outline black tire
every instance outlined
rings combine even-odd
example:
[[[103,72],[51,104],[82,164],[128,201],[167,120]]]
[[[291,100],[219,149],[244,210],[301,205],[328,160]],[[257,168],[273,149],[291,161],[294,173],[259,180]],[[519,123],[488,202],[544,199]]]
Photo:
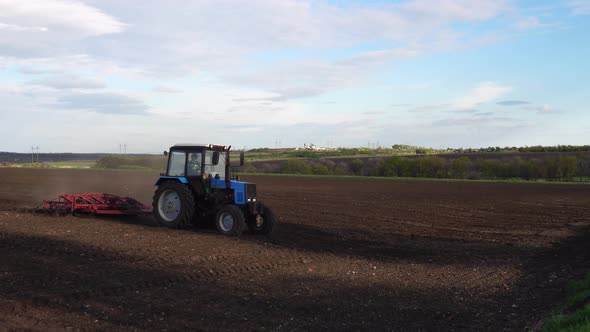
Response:
[[[172,228],[183,228],[190,224],[195,214],[195,200],[194,195],[188,186],[176,181],[166,181],[161,183],[155,192],[152,203],[153,213],[154,217],[161,226]]]
[[[275,227],[276,222],[276,218],[274,212],[269,208],[261,203],[261,214],[249,216],[248,221],[248,227],[250,232],[254,234],[258,234],[267,235],[271,233]]]
[[[245,217],[242,211],[238,206],[229,204],[225,205],[219,209],[215,217],[215,227],[220,234],[231,236],[238,236],[242,234],[246,227]]]

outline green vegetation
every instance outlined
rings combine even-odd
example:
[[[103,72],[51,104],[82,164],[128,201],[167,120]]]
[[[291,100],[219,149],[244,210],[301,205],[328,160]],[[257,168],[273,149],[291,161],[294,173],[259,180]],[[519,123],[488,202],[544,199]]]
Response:
[[[582,182],[590,178],[590,154],[568,155],[558,155],[550,154],[545,156],[537,156],[529,159],[518,156],[509,157],[505,156],[497,159],[469,158],[465,156],[453,158],[438,156],[420,156],[406,157],[402,156],[334,159],[330,158],[294,159],[283,161],[261,161],[250,163],[240,171],[247,173],[313,174],[318,175],[345,175],[420,178],[487,180],[568,181]]]
[[[590,151],[590,145],[575,146],[573,145],[558,145],[556,146],[545,146],[505,147],[487,147],[485,148],[449,149],[456,153],[472,153],[505,152],[518,152],[525,153],[529,152],[532,153],[555,152],[586,152]]]
[[[95,161],[90,161],[84,160],[82,161],[68,161],[50,162],[46,163],[48,167],[53,168],[90,168],[94,167],[95,163]]]
[[[583,331],[585,332],[590,331],[590,272],[584,279],[571,283],[568,290],[569,295],[566,301],[545,323],[543,329],[544,332],[565,331]]]
[[[448,152],[448,150],[435,150],[430,148],[426,148],[413,146],[396,144],[389,148],[382,147],[374,148],[341,148],[320,150],[300,149],[279,149],[259,148],[246,151],[246,159],[252,161],[275,160],[304,159],[332,158],[337,157],[352,157],[356,156],[361,157],[404,155],[412,155],[417,154],[422,155],[426,154],[443,153]]]
[[[292,159],[293,160],[289,160],[281,167],[281,171],[282,173],[293,174],[311,174],[312,172],[312,168],[306,163],[302,160],[298,160]]]
[[[115,155],[112,155],[103,157],[96,161],[94,167],[102,169],[141,169],[160,170],[164,170],[166,167],[167,158],[163,156],[134,157],[132,157]]]
[[[532,159],[523,159],[518,157],[507,159],[470,159],[466,157],[462,157],[448,160],[438,157],[408,158],[393,157],[379,162],[376,173],[380,176],[392,176],[465,179],[507,179],[516,178],[526,180],[535,180],[540,179],[566,181],[573,181],[576,176],[584,172],[590,162],[587,157],[585,159],[574,156],[551,156],[551,157]]]

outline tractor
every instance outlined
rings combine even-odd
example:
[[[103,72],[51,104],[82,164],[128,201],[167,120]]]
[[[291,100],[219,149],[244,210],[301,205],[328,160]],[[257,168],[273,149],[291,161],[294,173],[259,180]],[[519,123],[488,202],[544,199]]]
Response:
[[[231,146],[227,147],[220,145],[176,144],[163,154],[168,157],[166,173],[161,173],[160,177],[155,184],[157,188],[153,198],[153,215],[160,225],[172,228],[180,228],[213,218],[215,227],[219,233],[231,236],[239,236],[247,229],[254,234],[270,234],[276,222],[274,212],[257,199],[256,184],[240,181],[237,176],[233,180],[231,176],[230,152]],[[244,162],[244,152],[240,156],[240,167]]]

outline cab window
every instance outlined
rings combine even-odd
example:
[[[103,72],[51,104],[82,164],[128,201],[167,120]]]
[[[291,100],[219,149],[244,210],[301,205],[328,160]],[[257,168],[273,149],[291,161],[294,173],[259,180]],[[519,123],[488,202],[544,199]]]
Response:
[[[205,164],[204,171],[207,177],[225,179],[225,168],[226,162],[225,157],[225,153],[220,152],[218,164],[214,165],[212,164],[214,151],[209,150],[205,152]]]
[[[168,175],[171,176],[184,176],[185,174],[185,168],[186,156],[185,152],[182,152],[174,151],[170,153],[170,156],[168,168]]]
[[[201,152],[195,153],[196,152],[192,152],[188,154],[187,172],[187,176],[200,176],[201,174],[202,153]]]

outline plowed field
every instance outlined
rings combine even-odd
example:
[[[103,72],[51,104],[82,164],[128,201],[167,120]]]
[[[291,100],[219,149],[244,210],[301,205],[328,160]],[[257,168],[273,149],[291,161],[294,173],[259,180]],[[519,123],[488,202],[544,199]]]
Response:
[[[250,177],[245,179],[258,183],[259,198],[272,207],[280,218],[278,228],[270,238],[245,234],[239,238],[224,237],[207,228],[173,230],[156,227],[152,218],[94,218],[54,217],[17,212],[19,207],[31,207],[57,194],[96,191],[132,196],[149,204],[157,174],[129,172],[0,169],[0,326],[10,329],[51,330],[225,330],[229,331],[392,330],[523,330],[532,328],[561,300],[566,280],[590,270],[589,222],[590,218],[590,186],[401,181],[282,177]]]

